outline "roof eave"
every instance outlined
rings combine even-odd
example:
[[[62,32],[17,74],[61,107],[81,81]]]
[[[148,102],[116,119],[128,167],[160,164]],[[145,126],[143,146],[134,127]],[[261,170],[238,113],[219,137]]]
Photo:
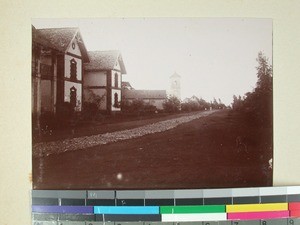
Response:
[[[84,64],[85,63],[89,63],[90,61],[87,50],[84,43],[82,36],[79,30],[79,28],[77,32],[79,34],[81,41],[77,41],[78,44],[82,54]]]
[[[121,70],[122,75],[123,74],[127,74],[127,73],[123,60],[121,53],[120,52],[117,58],[117,59],[119,62],[119,63]]]
[[[75,32],[73,37],[70,42],[67,46],[65,50],[66,52],[70,47],[70,46],[72,43],[74,39],[76,39],[76,36],[79,35],[80,40],[76,40],[76,43],[77,42],[80,49],[81,55],[82,53],[82,58],[84,63],[87,62],[87,63],[90,62],[88,55],[87,50],[86,48],[81,34],[79,29],[78,27],[76,32]]]
[[[84,63],[89,63],[90,61],[90,60],[88,56],[86,48],[84,44],[78,43],[80,49],[82,54],[82,58]]]

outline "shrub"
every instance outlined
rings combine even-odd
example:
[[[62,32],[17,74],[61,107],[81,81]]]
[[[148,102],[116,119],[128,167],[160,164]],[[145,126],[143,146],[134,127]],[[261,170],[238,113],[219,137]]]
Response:
[[[181,106],[180,100],[176,97],[174,96],[172,96],[168,98],[164,101],[163,106],[165,112],[172,113],[178,112],[180,110]]]
[[[55,113],[49,112],[42,112],[39,119],[40,121],[40,129],[42,133],[45,132],[56,129],[58,126],[58,122],[54,114]]]
[[[123,100],[122,103],[121,107],[123,112],[128,113],[132,113],[138,115],[155,113],[157,110],[157,108],[155,106],[148,103],[146,103],[141,99],[134,99],[133,101]]]

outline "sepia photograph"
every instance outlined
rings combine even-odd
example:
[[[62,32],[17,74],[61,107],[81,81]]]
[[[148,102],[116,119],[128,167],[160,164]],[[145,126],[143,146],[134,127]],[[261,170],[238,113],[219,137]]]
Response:
[[[273,32],[272,19],[260,18],[151,18],[39,19],[32,19],[31,101],[32,119],[32,169],[33,189],[39,190],[113,189],[117,190],[223,188],[273,186]]]

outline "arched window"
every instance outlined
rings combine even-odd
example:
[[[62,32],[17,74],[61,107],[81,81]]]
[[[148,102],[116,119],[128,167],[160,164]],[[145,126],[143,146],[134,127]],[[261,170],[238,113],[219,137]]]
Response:
[[[70,78],[73,80],[77,80],[77,61],[76,63],[75,59],[71,59],[73,60],[70,60]]]
[[[116,92],[114,95],[114,106],[113,104],[114,107],[118,107],[118,95]]]
[[[77,98],[77,91],[75,87],[73,86],[74,87],[70,88],[70,103],[73,108],[77,107],[76,106]]]
[[[118,75],[119,74],[115,73],[115,77],[114,82],[115,82],[114,86],[117,87],[118,87]]]

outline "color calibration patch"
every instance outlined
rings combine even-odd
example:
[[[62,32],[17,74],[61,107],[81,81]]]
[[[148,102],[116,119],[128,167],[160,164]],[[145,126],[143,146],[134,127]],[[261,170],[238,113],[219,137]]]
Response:
[[[291,186],[289,187],[241,188],[227,189],[205,189],[183,190],[151,190],[121,191],[117,190],[85,191],[34,190],[32,192],[32,225],[98,225],[102,224],[111,225],[123,225],[127,224],[138,225],[184,225],[186,224],[195,225],[295,225],[300,224],[300,186]]]

